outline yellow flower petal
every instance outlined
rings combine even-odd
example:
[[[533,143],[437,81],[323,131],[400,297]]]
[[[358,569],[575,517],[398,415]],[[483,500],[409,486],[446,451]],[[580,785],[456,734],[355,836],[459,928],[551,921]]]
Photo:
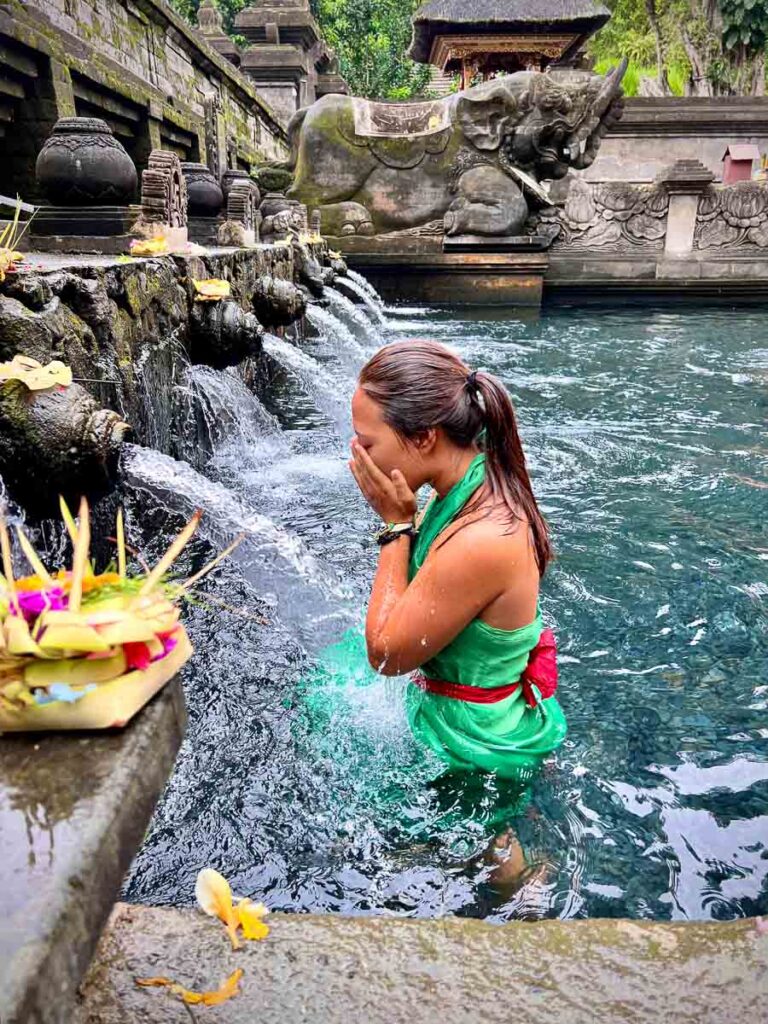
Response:
[[[233,905],[231,887],[225,878],[213,869],[208,868],[200,871],[196,879],[195,894],[197,901],[201,908],[207,915],[217,917],[227,928],[233,949],[238,949],[241,945],[237,936],[239,921]]]
[[[165,237],[158,237],[158,238],[142,240],[132,240],[130,247],[130,254],[133,256],[149,256],[161,254],[168,252],[168,245]]]
[[[245,898],[238,901],[235,911],[245,940],[260,941],[267,937],[270,931],[269,926],[264,923],[262,919],[269,912],[263,903],[254,904],[250,899]]]
[[[72,382],[72,371],[67,365],[56,359],[43,366],[33,358],[17,355],[10,362],[0,363],[0,383],[10,380],[20,380],[30,391],[43,390],[57,386],[68,387]]]
[[[213,1006],[222,1004],[239,994],[239,985],[244,973],[243,968],[237,968],[221,985],[218,989],[199,993],[188,989],[166,977],[136,978],[135,983],[142,987],[167,987],[171,993],[189,1005],[200,1005]]]

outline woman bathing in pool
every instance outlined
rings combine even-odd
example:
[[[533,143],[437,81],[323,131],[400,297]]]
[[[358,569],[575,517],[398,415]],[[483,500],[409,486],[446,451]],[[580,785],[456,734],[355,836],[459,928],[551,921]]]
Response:
[[[545,757],[563,743],[566,721],[554,694],[556,679],[553,636],[544,629],[539,608],[539,583],[552,556],[548,530],[533,494],[511,399],[501,383],[486,371],[473,372],[443,345],[429,341],[405,341],[385,346],[363,367],[352,403],[354,435],[350,468],[363,495],[385,525],[379,536],[380,556],[365,623],[369,663],[383,675],[413,674],[406,701],[411,729],[454,771],[483,771],[523,783],[533,777]],[[422,516],[417,518],[416,492],[427,483],[434,492]]]

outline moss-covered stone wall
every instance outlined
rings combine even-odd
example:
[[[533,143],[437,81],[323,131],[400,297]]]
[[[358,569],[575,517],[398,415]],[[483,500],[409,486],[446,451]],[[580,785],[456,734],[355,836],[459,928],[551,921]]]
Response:
[[[161,0],[41,0],[33,5],[14,0],[0,7],[0,53],[4,58],[0,71],[0,93],[10,97],[3,144],[10,158],[0,169],[0,193],[22,195],[35,200],[34,163],[42,143],[59,117],[76,115],[105,117],[142,171],[152,147],[175,150],[182,158],[217,163],[222,173],[228,166],[251,167],[283,157],[287,153],[283,128],[250,82]]]
[[[178,457],[189,428],[180,422],[188,412],[180,385],[190,361],[222,365],[221,340],[199,329],[196,316],[200,309],[193,281],[217,277],[230,282],[233,301],[245,312],[255,313],[264,329],[278,331],[291,322],[301,321],[306,305],[306,293],[299,287],[302,272],[293,246],[284,244],[244,249],[218,250],[204,256],[169,256],[123,261],[108,257],[39,257],[37,268],[7,278],[0,288],[0,363],[20,352],[44,363],[57,358],[71,366],[75,378],[102,405],[113,410],[130,423],[136,440]],[[320,261],[329,262],[319,247],[312,247]],[[233,350],[231,364],[241,361],[242,353]]]

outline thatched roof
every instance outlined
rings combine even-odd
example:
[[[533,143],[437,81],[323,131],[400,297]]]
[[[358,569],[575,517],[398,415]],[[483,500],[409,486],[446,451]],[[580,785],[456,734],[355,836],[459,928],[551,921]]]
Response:
[[[429,0],[419,7],[414,16],[414,35],[409,55],[415,60],[428,64],[434,36],[457,34],[468,35],[545,32],[571,32],[579,35],[582,41],[603,25],[610,18],[610,11],[597,0]]]

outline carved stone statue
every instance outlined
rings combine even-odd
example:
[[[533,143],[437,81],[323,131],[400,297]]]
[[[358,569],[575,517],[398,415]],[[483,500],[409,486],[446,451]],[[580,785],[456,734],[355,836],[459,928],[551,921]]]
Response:
[[[604,133],[621,117],[624,64],[604,77],[583,71],[522,72],[492,80],[435,102],[383,104],[332,94],[296,114],[289,125],[295,181],[289,196],[322,213],[324,231],[330,235],[369,235],[418,229],[454,235],[514,236],[521,233],[531,211],[548,201],[538,182],[564,177],[570,168],[583,169],[592,164]]]

